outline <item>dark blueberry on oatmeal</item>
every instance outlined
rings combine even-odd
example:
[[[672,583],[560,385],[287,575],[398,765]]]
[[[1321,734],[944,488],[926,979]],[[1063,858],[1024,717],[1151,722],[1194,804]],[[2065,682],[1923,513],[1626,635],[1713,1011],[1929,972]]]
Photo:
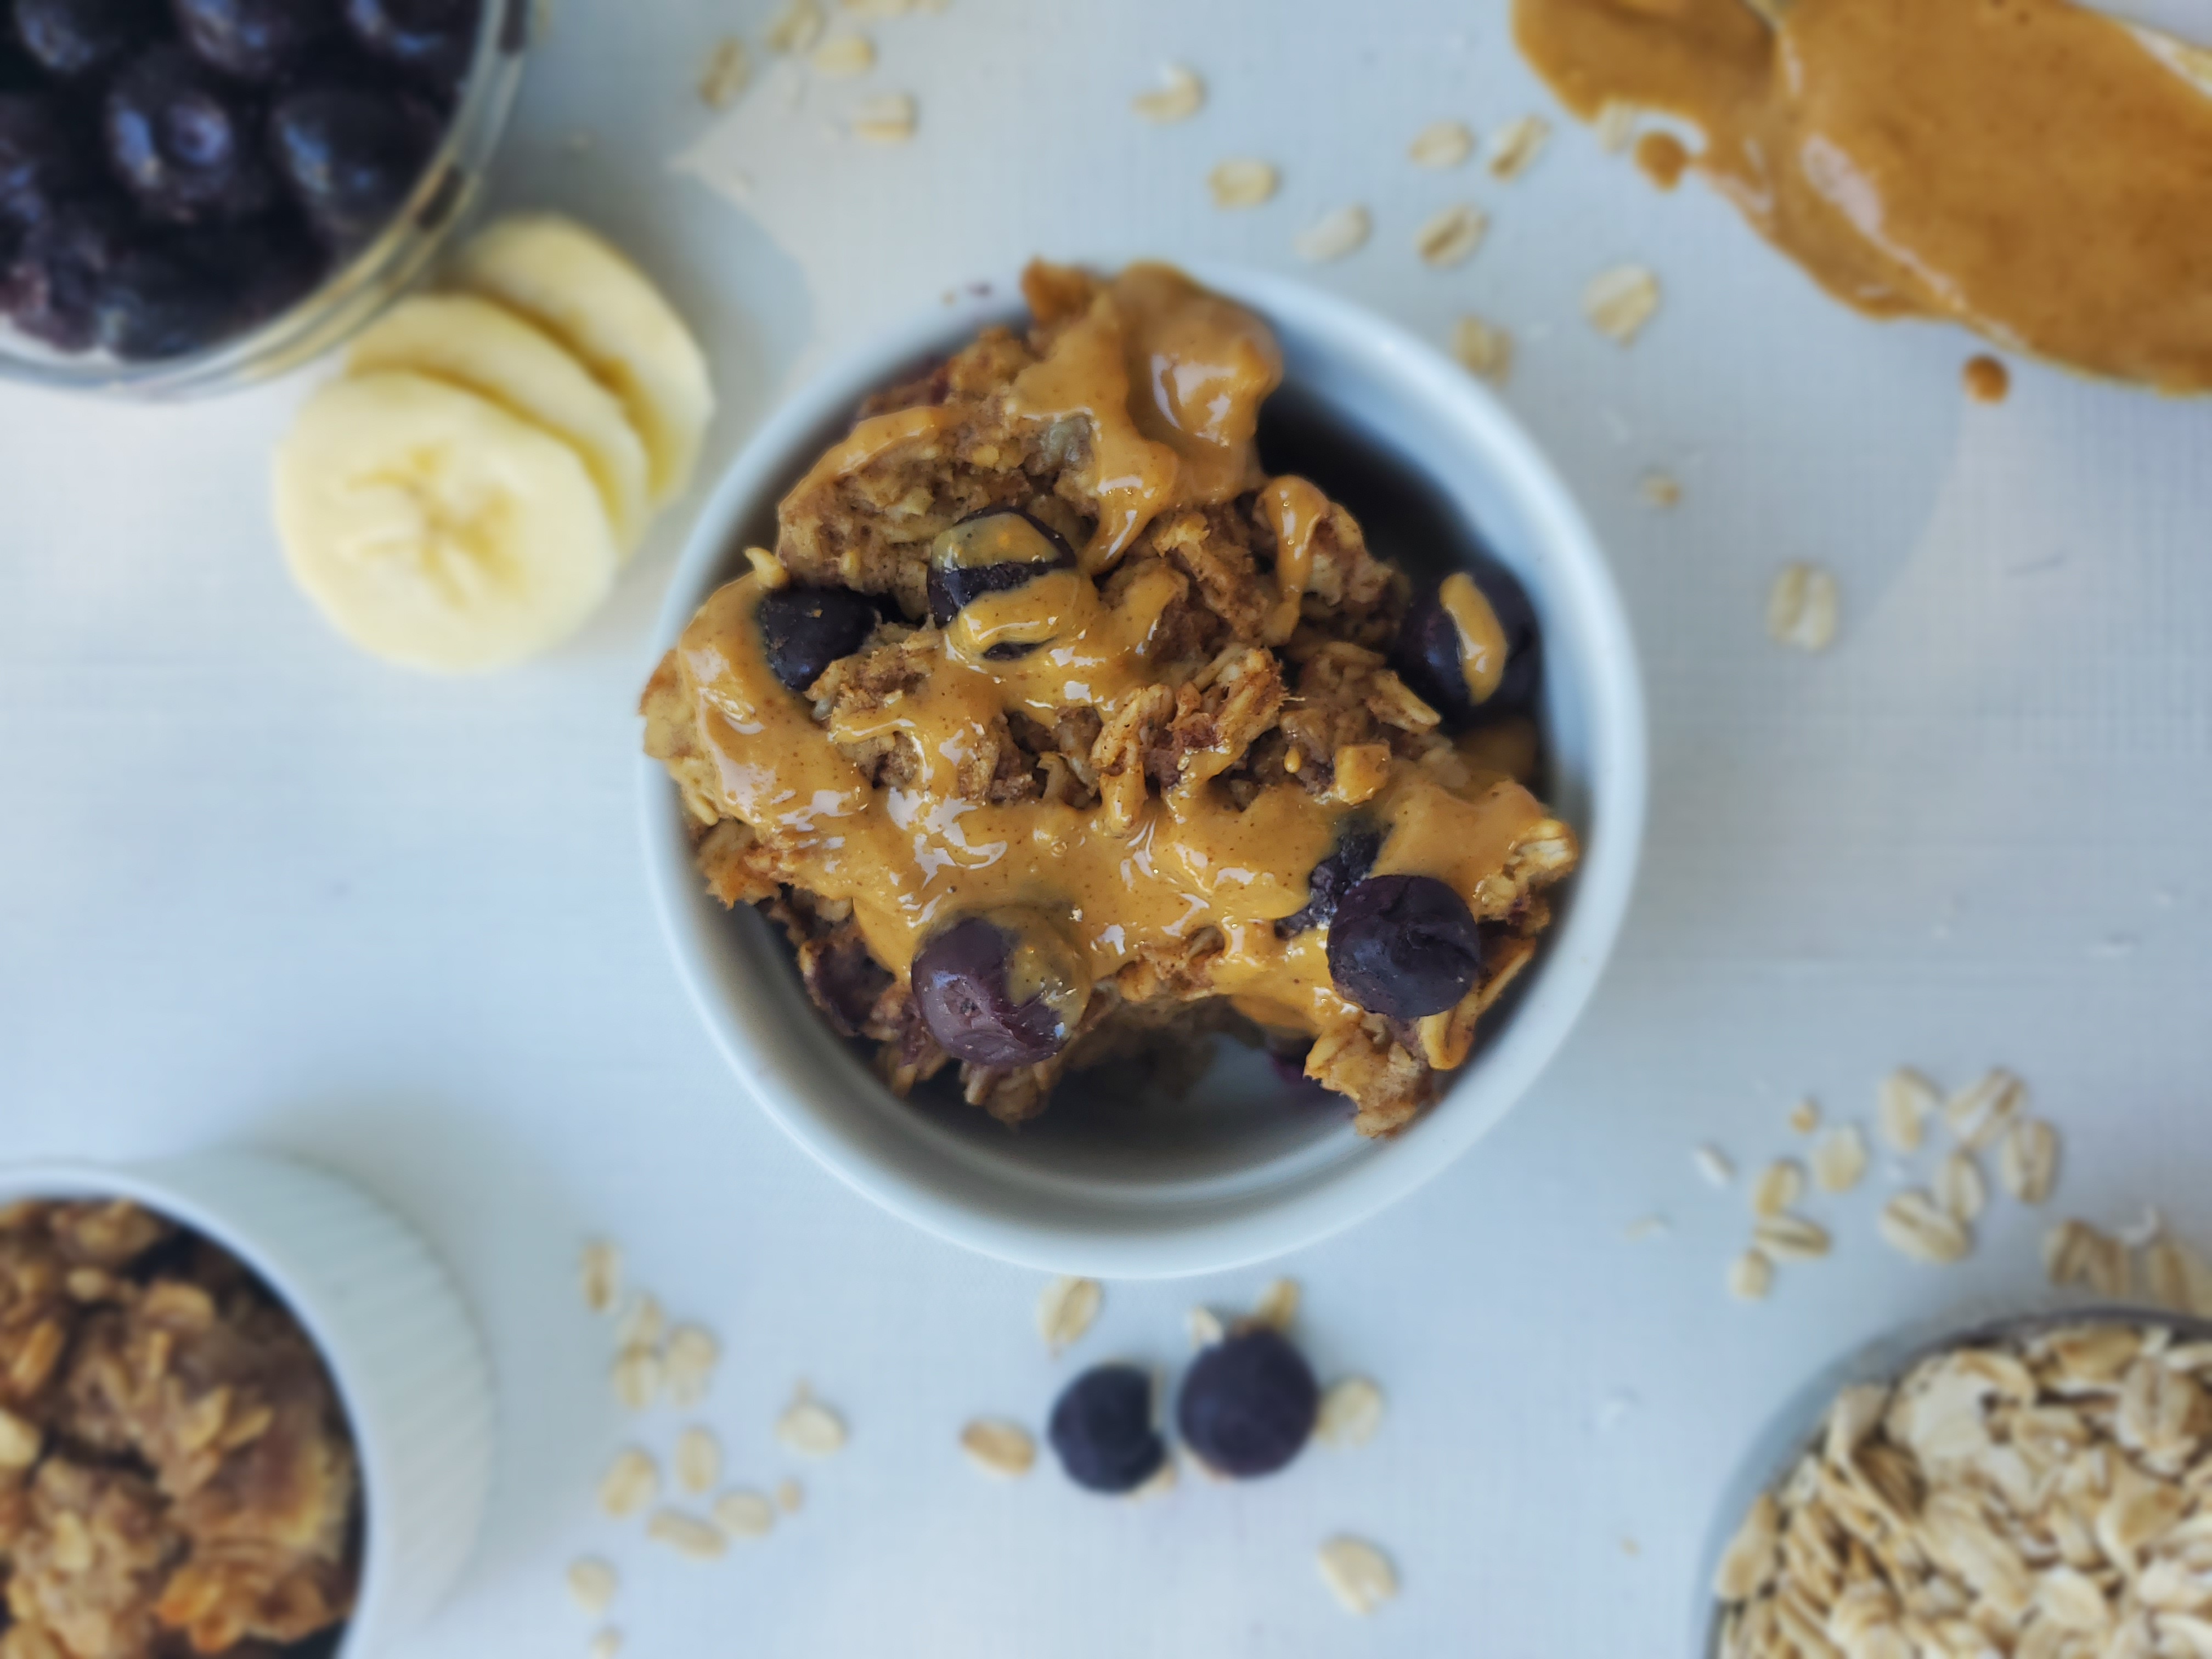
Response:
[[[911,973],[913,990],[921,1017],[939,1047],[959,1060],[994,1068],[1042,1065],[1064,1048],[1079,1024],[1090,988],[1079,963],[1049,924],[1040,917],[1004,914],[966,918],[933,937],[916,956]]]
[[[1184,1443],[1213,1471],[1237,1479],[1274,1474],[1294,1459],[1310,1437],[1318,1412],[1319,1388],[1310,1365],[1296,1347],[1272,1327],[1259,1326],[1239,1332],[1200,1352],[1187,1373],[1178,1401],[1177,1425]]]
[[[881,617],[878,610],[866,596],[842,588],[785,586],[763,596],[757,613],[771,672],[784,686],[802,696],[833,662],[858,652]]]
[[[375,56],[429,81],[448,85],[465,76],[475,50],[483,0],[344,0],[343,20],[361,45]]]
[[[86,137],[58,98],[34,92],[0,94],[0,217],[25,228],[46,219],[57,206],[84,188],[94,175]]]
[[[1529,710],[1535,700],[1540,681],[1540,647],[1534,611],[1522,585],[1502,564],[1480,558],[1468,568],[1418,586],[1390,649],[1390,661],[1403,680],[1456,727]]]
[[[228,75],[250,82],[269,82],[297,64],[338,25],[335,0],[171,0],[175,18],[185,43],[202,60]]]
[[[49,73],[66,79],[86,76],[112,66],[154,33],[156,15],[153,0],[13,0],[15,33],[26,51]]]
[[[1085,1371],[1066,1387],[1055,1403],[1049,1421],[1048,1437],[1069,1479],[1085,1489],[1106,1494],[1124,1494],[1138,1489],[1156,1474],[1166,1461],[1166,1446],[1153,1423],[1152,1379],[1147,1372],[1127,1364],[1109,1364]]]
[[[982,596],[1021,588],[1049,570],[1076,568],[1076,556],[1059,533],[1027,512],[1010,507],[988,509],[965,518],[937,536],[931,549],[927,588],[931,620],[941,628],[950,625],[958,613]]]
[[[104,109],[107,153],[114,171],[152,217],[179,223],[233,222],[252,216],[273,203],[276,185],[260,149],[257,112],[234,86],[179,47],[163,45],[143,52],[123,70],[108,89]]]
[[[1482,940],[1468,903],[1449,884],[1432,877],[1395,874],[1363,879],[1343,895],[1330,927],[1327,957],[1338,992],[1370,1012],[1410,1021],[1451,1008],[1480,980],[1483,959]]]
[[[127,212],[113,202],[98,200],[71,204],[29,229],[0,282],[0,307],[23,333],[63,351],[82,351],[93,346],[99,332],[98,308],[105,284],[135,243],[138,232]]]
[[[1354,818],[1342,826],[1334,849],[1309,873],[1308,902],[1295,914],[1275,923],[1279,938],[1290,939],[1316,927],[1328,925],[1344,893],[1368,874],[1380,852],[1384,835],[1376,826]]]
[[[317,229],[335,246],[349,247],[369,240],[387,225],[412,191],[437,140],[436,126],[390,96],[341,88],[322,88],[291,94],[278,103],[270,117],[270,144],[278,168]]]
[[[166,359],[185,355],[218,340],[230,331],[238,306],[237,279],[232,272],[210,263],[196,249],[176,241],[139,244],[125,253],[100,286],[95,303],[95,342],[125,362]]]

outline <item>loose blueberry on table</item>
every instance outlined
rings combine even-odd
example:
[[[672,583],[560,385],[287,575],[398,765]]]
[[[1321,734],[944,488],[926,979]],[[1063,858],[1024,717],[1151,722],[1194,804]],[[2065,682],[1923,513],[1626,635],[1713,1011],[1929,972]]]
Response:
[[[1054,1406],[1047,1435],[1068,1478],[1085,1489],[1111,1495],[1132,1492],[1153,1477],[1166,1462],[1167,1449],[1153,1422],[1152,1376],[1143,1370],[1124,1364],[1108,1364],[1085,1371],[1068,1385]]]
[[[167,359],[202,350],[282,313],[392,221],[420,180],[450,113],[478,37],[484,0],[0,0],[0,313],[19,332],[68,354],[101,349],[126,361]]]
[[[1238,1332],[1200,1352],[1184,1379],[1178,1402],[1177,1427],[1187,1447],[1216,1473],[1240,1480],[1273,1474],[1290,1463],[1310,1438],[1319,1411],[1319,1388],[1309,1364],[1295,1346],[1273,1327],[1257,1326]]]

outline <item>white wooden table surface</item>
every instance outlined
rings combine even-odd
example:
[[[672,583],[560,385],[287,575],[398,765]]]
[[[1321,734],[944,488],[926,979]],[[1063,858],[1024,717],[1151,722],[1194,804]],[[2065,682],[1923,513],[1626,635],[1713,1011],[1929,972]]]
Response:
[[[2021,366],[2008,404],[1969,405],[1954,331],[1866,323],[1828,304],[1694,185],[1664,198],[1573,129],[1519,182],[1413,168],[1405,145],[1432,118],[1496,125],[1549,102],[1512,55],[1498,2],[954,0],[947,13],[874,25],[878,71],[786,103],[763,85],[714,136],[690,87],[715,39],[764,33],[766,0],[558,0],[499,173],[499,197],[592,218],[660,275],[709,343],[727,408],[712,449],[724,459],[809,362],[972,278],[1004,278],[1030,253],[1225,258],[1291,269],[1294,233],[1344,202],[1371,208],[1372,244],[1311,276],[1439,340],[1465,311],[1510,325],[1521,347],[1508,397],[1583,496],[1630,599],[1654,706],[1655,805],[1640,894],[1613,968],[1570,1048],[1499,1135],[1395,1213],[1291,1260],[1321,1369],[1370,1373],[1391,1400],[1380,1437],[1247,1490],[1199,1486],[1141,1509],[1087,1501],[1051,1474],[1000,1486],[966,1468],[953,1436],[981,1411],[1041,1420],[1060,1377],[1029,1324],[1037,1280],[920,1237],[865,1207],[752,1114],[683,1002],[647,907],[633,822],[634,699],[681,526],[672,520],[584,637],[548,661],[480,684],[404,678],[344,649],[287,584],[264,508],[266,459],[304,381],[191,410],[131,409],[0,390],[0,1156],[135,1154],[228,1140],[298,1150],[356,1174],[422,1225],[465,1277],[503,1374],[504,1480],[479,1565],[452,1608],[398,1659],[581,1655],[590,1630],[559,1584],[572,1555],[608,1553],[628,1577],[615,1613],[633,1656],[1478,1653],[1503,1659],[1685,1652],[1714,1498],[1765,1415],[1819,1362],[1893,1324],[2038,1300],[2037,1237],[2061,1212],[2122,1224],[2148,1202],[2212,1243],[2212,405],[2167,404]],[[2000,1060],[2022,1072],[2065,1136],[2065,1171],[2049,1214],[1997,1204],[1968,1264],[1933,1270],[1884,1251],[1871,1223],[1894,1171],[1810,1209],[1838,1231],[1833,1259],[1785,1270],[1769,1304],[1730,1304],[1721,1277],[1748,1226],[1743,1194],[1705,1189],[1687,1154],[1711,1139],[1747,1166],[1801,1146],[1784,1120],[1801,1093],[1865,1121],[1880,1075],[1908,1059],[1950,1083]],[[597,1469],[632,1432],[665,1453],[679,1419],[624,1423],[604,1387],[609,1340],[574,1305],[573,1253],[595,1231],[617,1237],[672,1310],[715,1326],[729,1355],[708,1412],[743,1478],[805,1477],[809,1505],[772,1539],[711,1568],[672,1559],[594,1515]],[[1118,1286],[1076,1358],[1178,1358],[1186,1305],[1249,1301],[1261,1273],[1215,1284]],[[1838,572],[1846,618],[1824,657],[1775,647],[1760,627],[1766,582],[1793,558]],[[1337,1530],[1375,1538],[1400,1564],[1403,1598],[1363,1625],[1326,1599],[1311,1552]],[[1631,257],[1662,274],[1663,313],[1626,353],[1579,320],[1583,281]],[[840,1460],[795,1471],[768,1429],[800,1376],[847,1413],[854,1438]],[[1459,198],[1492,212],[1490,242],[1460,270],[1426,269],[1410,246],[1420,220]],[[1170,60],[1200,70],[1212,93],[1196,120],[1151,129],[1126,108]],[[828,130],[862,95],[913,92],[917,140],[871,149]],[[1237,154],[1281,167],[1281,195],[1247,215],[1212,210],[1203,175]],[[750,177],[749,208],[671,165],[685,151]],[[1634,486],[1655,465],[1683,480],[1680,506],[1654,512]],[[1672,1234],[1631,1244],[1625,1224],[1658,1212]]]

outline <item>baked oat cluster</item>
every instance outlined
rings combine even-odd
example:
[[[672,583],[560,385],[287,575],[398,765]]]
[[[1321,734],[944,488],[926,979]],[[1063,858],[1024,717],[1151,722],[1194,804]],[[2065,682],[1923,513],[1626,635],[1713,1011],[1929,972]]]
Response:
[[[1544,890],[1575,866],[1576,837],[1532,795],[1541,646],[1527,596],[1492,561],[1420,584],[1369,548],[1354,518],[1305,478],[1267,475],[1255,444],[1261,404],[1281,380],[1279,349],[1261,319],[1163,265],[1137,265],[1110,279],[1038,263],[1024,276],[1030,329],[992,328],[925,374],[878,395],[780,505],[777,544],[706,603],[645,690],[646,749],[667,765],[695,823],[701,872],[723,902],[758,904],[789,933],[811,997],[836,1030],[873,1043],[881,1075],[899,1092],[956,1065],[965,1098],[1011,1125],[1036,1114],[1067,1071],[1132,1053],[1187,1056],[1204,1033],[1225,1029],[1259,1041],[1352,1103],[1364,1134],[1404,1127],[1470,1051],[1477,1020],[1530,958],[1549,915]]]
[[[0,1659],[170,1659],[189,1653],[258,1659],[335,1625],[349,1614],[356,1591],[358,1516],[356,1462],[332,1386],[319,1357],[290,1315],[229,1255],[136,1206],[123,1202],[21,1203],[0,1212],[0,1571],[8,1614]]]

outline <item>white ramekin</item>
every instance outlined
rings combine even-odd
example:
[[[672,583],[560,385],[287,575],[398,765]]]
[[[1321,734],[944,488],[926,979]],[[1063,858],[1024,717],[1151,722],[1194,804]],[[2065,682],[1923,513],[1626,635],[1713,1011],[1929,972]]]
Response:
[[[1630,898],[1644,818],[1647,763],[1644,704],[1632,641],[1608,568],[1583,518],[1544,458],[1498,400],[1456,364],[1393,324],[1334,296],[1276,276],[1198,264],[1192,275],[1262,313],[1280,337],[1287,365],[1283,398],[1325,410],[1330,422],[1419,477],[1451,517],[1480,534],[1527,586],[1543,625],[1552,805],[1582,836],[1584,861],[1565,886],[1537,958],[1445,1097],[1396,1139],[1366,1142],[1351,1132],[1348,1110],[1288,1102],[1255,1056],[1218,1060],[1187,1103],[1131,1109],[1118,1123],[1055,1108],[1013,1133],[973,1109],[928,1110],[894,1099],[811,1010],[782,946],[757,915],[726,913],[695,874],[678,799],[659,764],[639,761],[642,834],[652,890],[683,980],[748,1095],[827,1169],[884,1207],[938,1235],[1000,1258],[1050,1271],[1123,1278],[1190,1274],[1265,1259],[1349,1225],[1421,1185],[1489,1132],[1526,1091],[1566,1036],[1599,978]],[[746,544],[773,544],[777,498],[848,424],[861,398],[957,347],[988,322],[1019,323],[1021,304],[1003,283],[957,298],[837,362],[774,415],[730,468],[699,518],[673,579],[656,635],[656,659],[713,589],[741,571]]]
[[[359,1601],[337,1651],[338,1659],[368,1659],[425,1619],[456,1582],[478,1534],[489,1490],[495,1444],[490,1373],[474,1326],[447,1273],[410,1227],[348,1182],[283,1158],[224,1150],[114,1166],[68,1163],[0,1167],[0,1203],[27,1199],[127,1198],[217,1243],[258,1275],[295,1316],[325,1359],[345,1411],[360,1462],[366,1525]]]

